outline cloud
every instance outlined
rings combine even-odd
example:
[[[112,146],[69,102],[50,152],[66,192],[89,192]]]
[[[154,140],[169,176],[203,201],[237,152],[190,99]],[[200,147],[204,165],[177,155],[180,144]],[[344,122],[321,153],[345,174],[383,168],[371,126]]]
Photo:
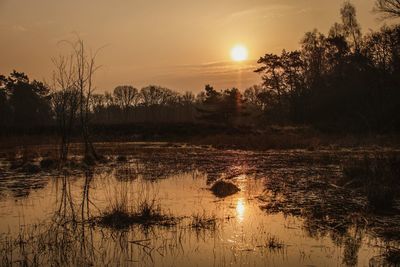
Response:
[[[170,72],[175,74],[180,73],[188,75],[207,75],[216,76],[226,74],[232,74],[240,72],[247,72],[252,73],[256,68],[256,60],[250,60],[239,63],[228,61],[212,62],[201,64],[173,66],[165,70],[165,75],[168,75]]]
[[[233,21],[250,18],[275,18],[284,16],[286,14],[291,11],[295,10],[295,7],[291,5],[272,5],[268,6],[258,6],[232,13],[228,15],[222,19],[220,21],[221,24],[228,24],[233,22]]]
[[[15,31],[22,32],[27,32],[28,30],[27,28],[21,25],[15,25],[11,28]]]
[[[4,32],[27,32],[29,29],[27,27],[20,25],[15,25],[4,23],[0,23],[0,30]]]
[[[299,8],[298,6],[286,4],[275,4],[277,5],[259,6],[250,8],[236,12],[231,13],[219,20],[220,25],[228,25],[233,22],[245,19],[273,19],[280,18],[286,16],[301,14],[310,12],[314,8],[308,7],[303,7]]]

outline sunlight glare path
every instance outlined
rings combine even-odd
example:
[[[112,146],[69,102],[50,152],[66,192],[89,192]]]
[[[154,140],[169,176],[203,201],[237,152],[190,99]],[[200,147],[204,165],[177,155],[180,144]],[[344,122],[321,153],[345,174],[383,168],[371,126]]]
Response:
[[[243,198],[239,198],[237,201],[236,208],[237,217],[239,222],[243,222],[246,208],[245,205],[244,199]]]

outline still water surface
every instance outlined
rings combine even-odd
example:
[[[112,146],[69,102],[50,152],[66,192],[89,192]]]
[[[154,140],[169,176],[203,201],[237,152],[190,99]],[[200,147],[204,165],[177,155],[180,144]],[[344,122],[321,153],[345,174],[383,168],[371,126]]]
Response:
[[[310,217],[305,217],[304,213],[294,214],[279,212],[269,212],[263,208],[271,192],[267,185],[271,183],[271,179],[291,179],[296,176],[311,179],[325,176],[332,177],[340,175],[340,159],[356,153],[349,150],[338,156],[336,152],[275,151],[263,152],[219,151],[202,148],[161,148],[157,146],[144,149],[123,149],[128,158],[127,162],[117,163],[115,152],[108,155],[110,162],[97,167],[90,173],[79,171],[66,173],[49,172],[32,175],[3,171],[0,182],[0,227],[3,255],[12,252],[12,262],[17,267],[21,259],[28,258],[32,265],[36,261],[44,265],[135,266],[350,266],[379,266],[384,242],[366,229],[355,224],[342,231],[329,230],[318,224],[310,230]],[[138,199],[149,198],[156,201],[164,213],[177,219],[177,224],[171,227],[159,226],[144,227],[136,225],[124,230],[114,230],[90,223],[90,219],[102,214],[122,191],[127,193],[129,202],[133,205]],[[209,189],[213,181],[224,178],[234,183],[242,190],[238,193],[225,198],[217,198]],[[195,215],[215,219],[215,226],[208,228],[193,228],[191,224]],[[23,250],[13,242],[22,236],[26,239]],[[81,222],[76,226],[69,226],[71,216],[79,217]],[[0,169],[6,170],[9,161],[2,157]],[[311,192],[304,193],[303,199],[319,197]]]

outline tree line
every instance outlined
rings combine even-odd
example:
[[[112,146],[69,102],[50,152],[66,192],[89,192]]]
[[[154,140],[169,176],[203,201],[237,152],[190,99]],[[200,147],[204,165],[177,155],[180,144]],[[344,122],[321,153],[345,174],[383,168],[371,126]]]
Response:
[[[152,85],[139,89],[129,85],[117,86],[112,92],[96,93],[93,83],[93,78],[97,68],[95,64],[95,53],[88,54],[81,40],[71,44],[71,54],[53,59],[55,68],[51,83],[45,83],[35,80],[31,81],[25,73],[15,71],[6,77],[0,74],[0,125],[1,129],[28,128],[48,126],[57,126],[66,140],[74,129],[79,128],[90,149],[90,124],[170,123],[206,123],[232,126],[243,125],[263,126],[273,124],[290,124],[309,125],[330,131],[378,131],[383,132],[400,130],[400,25],[383,26],[379,31],[371,31],[364,35],[357,20],[355,7],[349,2],[345,2],[340,11],[340,22],[334,23],[328,33],[322,33],[315,29],[305,34],[300,43],[299,49],[294,51],[283,50],[280,54],[266,54],[258,60],[259,67],[254,71],[260,74],[262,83],[251,87],[242,92],[236,88],[217,90],[210,85],[206,85],[204,91],[198,94],[190,92],[180,93],[164,87]],[[399,0],[378,0],[375,9],[386,18],[399,17],[400,4]]]
[[[255,71],[262,76],[262,85],[253,89],[254,103],[265,109],[269,121],[287,122],[312,125],[329,129],[364,131],[387,131],[400,129],[400,25],[384,26],[378,31],[362,35],[361,27],[357,20],[355,7],[349,2],[345,2],[340,11],[341,22],[334,23],[327,34],[322,33],[317,30],[307,32],[300,42],[300,48],[295,51],[289,51],[283,50],[281,54],[267,54],[259,59],[260,67]],[[377,1],[377,9],[389,16],[396,16],[400,6],[400,1]]]

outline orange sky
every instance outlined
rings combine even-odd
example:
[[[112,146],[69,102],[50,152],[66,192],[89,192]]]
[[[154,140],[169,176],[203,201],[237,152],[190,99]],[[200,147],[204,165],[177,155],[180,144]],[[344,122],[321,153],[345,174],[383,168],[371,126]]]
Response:
[[[189,90],[197,92],[209,83],[220,89],[234,86],[243,89],[260,81],[259,77],[252,72],[256,59],[268,52],[280,52],[283,48],[296,49],[301,38],[306,31],[317,28],[326,33],[332,23],[339,21],[339,10],[344,0],[152,0],[0,0],[0,74],[7,74],[14,69],[25,72],[30,76],[37,79],[49,79],[52,68],[51,58],[62,51],[59,40],[72,39],[77,32],[93,49],[105,46],[98,58],[98,63],[103,66],[97,75],[96,83],[99,91],[110,90],[121,84],[130,84],[139,88],[149,84],[157,84],[181,91]],[[382,24],[372,12],[374,0],[352,0],[358,11],[358,16],[364,32],[379,28]],[[230,50],[237,42],[247,46],[251,60],[240,64],[231,62]]]

